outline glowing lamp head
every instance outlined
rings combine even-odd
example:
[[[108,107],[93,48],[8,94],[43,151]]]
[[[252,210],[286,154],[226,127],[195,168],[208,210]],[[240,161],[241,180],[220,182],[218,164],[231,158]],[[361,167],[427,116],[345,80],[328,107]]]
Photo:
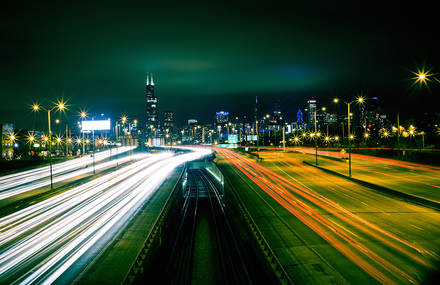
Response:
[[[358,97],[357,100],[358,103],[363,103],[365,100],[366,99],[362,97]]]
[[[334,98],[333,101],[334,103],[338,103],[339,101],[339,99],[338,98]]]
[[[349,138],[351,140],[355,139],[354,138],[354,135],[350,135]]]
[[[38,104],[34,104],[32,107],[32,110],[35,111],[39,111],[40,107]]]
[[[81,111],[80,113],[80,117],[82,118],[86,118],[87,114],[85,111]]]

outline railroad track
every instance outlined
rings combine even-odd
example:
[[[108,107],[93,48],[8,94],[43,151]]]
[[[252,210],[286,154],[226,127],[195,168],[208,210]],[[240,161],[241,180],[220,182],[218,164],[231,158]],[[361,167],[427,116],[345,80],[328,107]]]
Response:
[[[221,284],[253,284],[241,249],[240,243],[233,231],[226,213],[221,191],[216,186],[206,171],[201,169],[189,169],[186,186],[183,191],[183,201],[178,220],[171,249],[168,258],[168,264],[163,272],[169,272],[165,279],[169,279],[167,284],[200,284],[207,282]],[[199,276],[202,271],[204,276]]]

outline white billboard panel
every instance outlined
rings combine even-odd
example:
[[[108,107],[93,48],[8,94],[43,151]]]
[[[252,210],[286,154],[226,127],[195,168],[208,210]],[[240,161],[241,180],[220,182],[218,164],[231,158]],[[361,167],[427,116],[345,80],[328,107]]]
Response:
[[[84,133],[84,131],[101,130],[110,130],[111,128],[111,123],[110,119],[106,120],[90,120],[82,121],[81,124],[81,128]]]

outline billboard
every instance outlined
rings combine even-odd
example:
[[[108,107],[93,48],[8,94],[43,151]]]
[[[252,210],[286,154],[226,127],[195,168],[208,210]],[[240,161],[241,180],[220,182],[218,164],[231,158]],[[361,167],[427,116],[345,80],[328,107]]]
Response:
[[[238,141],[238,136],[236,135],[229,135],[228,138],[228,143],[231,144],[236,144]]]
[[[254,135],[250,136],[252,135],[247,135],[247,141],[257,141],[257,135]]]
[[[111,128],[111,123],[110,119],[106,120],[86,120],[81,122],[81,129],[83,132],[86,131],[106,130],[110,130]]]

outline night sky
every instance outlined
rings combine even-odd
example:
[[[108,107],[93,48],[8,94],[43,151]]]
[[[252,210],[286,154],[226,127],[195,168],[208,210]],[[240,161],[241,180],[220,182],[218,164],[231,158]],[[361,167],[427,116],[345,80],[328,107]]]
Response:
[[[369,97],[378,97],[388,113],[399,111],[406,117],[416,116],[422,109],[431,112],[439,105],[425,103],[438,97],[438,87],[433,84],[430,89],[411,88],[411,71],[424,64],[434,71],[440,70],[439,46],[435,40],[439,36],[434,7],[428,2],[381,4],[328,1],[249,2],[205,1],[195,2],[143,1],[136,4],[127,1],[91,3],[82,3],[76,1],[49,3],[45,1],[9,1],[0,7],[0,91],[1,97],[0,122],[13,122],[19,127],[29,127],[34,117],[29,108],[30,103],[37,102],[45,104],[62,96],[69,101],[72,117],[82,108],[99,113],[103,112],[118,116],[124,114],[142,121],[145,108],[144,93],[146,71],[154,74],[160,111],[174,110],[179,124],[192,117],[204,122],[212,121],[215,110],[228,110],[235,115],[252,114],[255,96],[259,97],[261,113],[272,111],[276,102],[292,120],[299,107],[303,107],[307,99],[314,96],[322,107],[330,104],[333,96],[353,98],[361,91]]]

